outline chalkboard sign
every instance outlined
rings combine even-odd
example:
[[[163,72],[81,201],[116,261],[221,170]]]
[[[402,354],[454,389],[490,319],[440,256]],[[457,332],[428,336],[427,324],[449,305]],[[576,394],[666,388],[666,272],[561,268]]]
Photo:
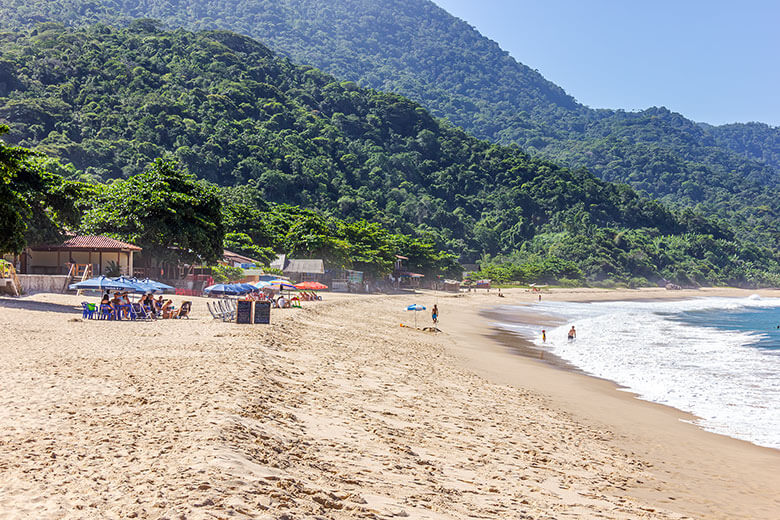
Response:
[[[257,324],[270,324],[270,315],[271,303],[266,301],[259,301],[255,302],[254,323]]]
[[[241,324],[252,324],[252,301],[246,301],[240,300],[236,302],[236,323]]]

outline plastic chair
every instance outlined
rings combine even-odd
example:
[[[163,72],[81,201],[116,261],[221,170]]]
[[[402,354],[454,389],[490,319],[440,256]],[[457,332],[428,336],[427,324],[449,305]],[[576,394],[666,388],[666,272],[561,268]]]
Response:
[[[103,320],[107,320],[105,319],[111,320],[115,319],[114,310],[110,305],[106,304],[101,304],[98,319]]]
[[[173,317],[178,319],[185,318],[189,319],[189,313],[191,309],[192,303],[191,301],[184,301],[180,307],[177,312]]]
[[[87,302],[81,302],[83,310],[82,317],[88,319],[92,319],[95,311],[93,304],[91,304]]]
[[[144,308],[140,303],[131,303],[131,319],[136,320],[134,319],[139,319],[146,320],[151,319]]]
[[[146,318],[146,319],[153,320],[157,319],[157,317],[152,307],[151,306],[143,305],[141,307],[143,311]]]
[[[206,305],[209,312],[212,316],[213,319],[217,319],[217,317],[211,307],[210,303],[206,301]]]

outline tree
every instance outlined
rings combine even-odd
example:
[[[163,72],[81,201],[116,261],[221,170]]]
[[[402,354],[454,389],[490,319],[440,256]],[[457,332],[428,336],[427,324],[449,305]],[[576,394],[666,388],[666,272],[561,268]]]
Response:
[[[123,181],[117,181],[105,188],[94,207],[85,214],[82,228],[88,232],[112,234],[138,245],[157,259],[181,260],[192,263],[198,262],[213,263],[222,256],[224,232],[222,223],[221,206],[215,188],[197,181],[194,177],[181,171],[175,162],[157,159],[149,170]]]
[[[63,226],[78,222],[77,200],[89,189],[86,185],[65,180],[60,176],[46,170],[52,165],[51,161],[30,150],[19,147],[9,147],[0,140],[0,231],[0,252],[18,253],[30,242],[51,242],[61,238]],[[8,132],[8,127],[0,124],[0,136]]]

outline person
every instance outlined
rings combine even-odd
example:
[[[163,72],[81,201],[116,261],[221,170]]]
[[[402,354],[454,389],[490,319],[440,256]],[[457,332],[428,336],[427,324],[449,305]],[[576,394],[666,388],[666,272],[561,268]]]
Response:
[[[576,340],[576,331],[574,326],[572,326],[568,333],[568,341],[573,341],[575,338]]]
[[[285,308],[289,307],[289,305],[283,295],[280,295],[277,301],[277,306],[280,308]]]
[[[540,293],[538,296],[538,301],[541,301],[542,300],[542,296]]]
[[[106,292],[103,296],[103,297],[100,303],[100,307],[99,307],[101,315],[105,314],[103,313],[104,309],[112,314],[113,314],[113,307],[111,304],[110,296],[108,292]],[[109,307],[112,310],[108,311]]]
[[[542,329],[542,338],[543,342],[546,342],[546,330]]]
[[[438,316],[439,312],[436,303],[433,307],[432,312],[432,320],[435,326],[438,322]]]
[[[499,287],[498,292],[498,297],[503,297],[505,296],[501,293],[501,289]]]
[[[127,319],[130,315],[130,310],[132,307],[132,303],[129,296],[129,292],[125,292],[121,294],[121,304],[123,318]]]
[[[121,319],[121,312],[120,308],[123,302],[121,300],[119,291],[115,291],[114,294],[109,303],[112,309],[113,317],[117,320]]]
[[[151,292],[147,292],[142,298],[140,302],[141,306],[145,308],[147,312],[153,319],[157,319],[157,316],[154,310],[155,305],[154,298]]]
[[[172,318],[175,312],[172,300],[166,299],[164,303],[162,304],[161,309],[163,319],[168,319]]]

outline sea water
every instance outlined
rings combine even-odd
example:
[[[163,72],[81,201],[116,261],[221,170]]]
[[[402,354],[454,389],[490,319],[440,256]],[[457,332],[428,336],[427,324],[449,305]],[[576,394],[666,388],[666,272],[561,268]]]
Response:
[[[611,380],[643,399],[673,407],[693,414],[699,418],[696,422],[707,430],[745,440],[763,446],[780,449],[780,299],[764,299],[754,296],[746,299],[711,298],[677,301],[568,303],[562,302],[541,302],[532,306],[540,322],[556,323],[551,326],[531,326],[505,319],[495,325],[520,335],[591,375]],[[577,331],[576,341],[568,341],[567,333],[573,324]],[[504,308],[501,315],[511,317],[511,308]],[[547,341],[542,342],[541,329],[546,329]],[[522,307],[522,312],[527,313],[530,307]]]

